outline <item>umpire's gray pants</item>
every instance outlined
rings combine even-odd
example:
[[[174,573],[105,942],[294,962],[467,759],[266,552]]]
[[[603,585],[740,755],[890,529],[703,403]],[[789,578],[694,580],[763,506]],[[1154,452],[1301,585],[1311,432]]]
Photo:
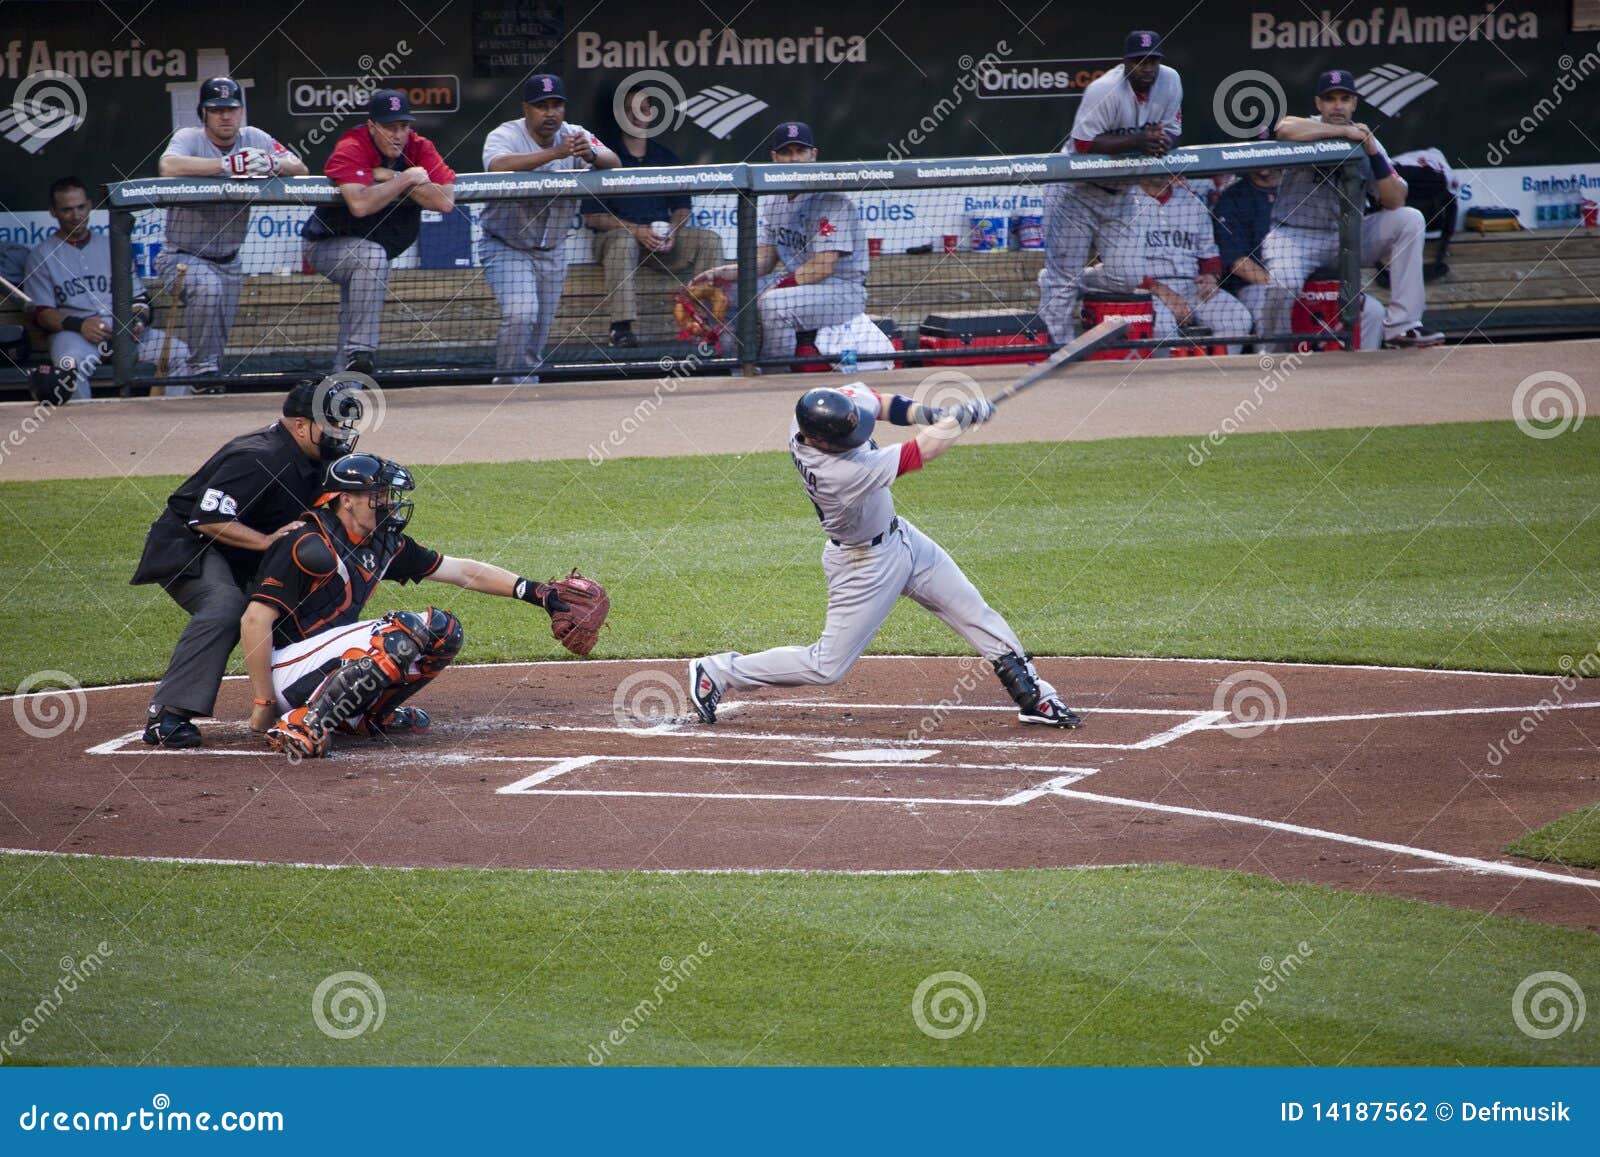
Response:
[[[179,251],[164,250],[157,258],[157,270],[169,296],[175,286],[178,263],[185,263],[182,323],[175,338],[186,343],[190,353],[189,373],[217,372],[236,315],[243,279],[242,262],[237,259],[227,263],[218,263],[207,258]]]
[[[761,351],[763,357],[792,357],[796,350],[796,331],[803,329],[812,330],[843,324],[865,311],[867,299],[866,285],[830,277],[819,283],[782,288],[763,288],[757,300],[763,335]],[[781,278],[781,274],[767,276],[762,284],[767,285]]]
[[[1081,280],[1090,255],[1104,233],[1118,222],[1123,205],[1123,190],[1078,180],[1047,185],[1044,194],[1045,263],[1040,275],[1040,315],[1055,343],[1069,342],[1077,332]]]
[[[543,363],[544,349],[561,299],[567,265],[564,242],[548,249],[522,249],[507,245],[491,235],[485,234],[480,241],[480,259],[501,313],[496,352],[496,370],[535,373]]]
[[[201,715],[211,715],[230,654],[240,637],[240,620],[249,600],[239,587],[227,562],[214,550],[207,550],[202,556],[199,575],[164,584],[164,589],[191,617],[181,633],[166,671],[152,698],[152,703]]]
[[[989,661],[1008,653],[1023,654],[1022,644],[1002,616],[993,610],[948,553],[901,515],[898,530],[887,535],[879,546],[826,546],[821,560],[828,585],[828,607],[822,636],[811,646],[785,646],[749,655],[731,652],[711,656],[701,661],[720,687],[738,689],[838,682],[862,656],[901,596],[910,597],[946,623]]]
[[[339,339],[333,366],[334,371],[343,369],[353,352],[373,353],[378,349],[383,305],[391,264],[383,247],[376,242],[355,237],[335,237],[305,242],[304,253],[311,267],[340,287]]]

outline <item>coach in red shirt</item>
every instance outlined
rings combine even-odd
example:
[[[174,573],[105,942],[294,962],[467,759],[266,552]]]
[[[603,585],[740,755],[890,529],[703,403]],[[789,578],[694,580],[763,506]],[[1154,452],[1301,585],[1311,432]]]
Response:
[[[366,125],[348,131],[338,140],[324,168],[324,174],[337,184],[343,203],[319,206],[301,230],[309,265],[340,287],[340,330],[333,368],[372,374],[390,262],[418,240],[422,210],[453,211],[455,173],[444,161],[433,143],[413,130],[414,119],[408,97],[401,91],[384,89],[370,95]]]

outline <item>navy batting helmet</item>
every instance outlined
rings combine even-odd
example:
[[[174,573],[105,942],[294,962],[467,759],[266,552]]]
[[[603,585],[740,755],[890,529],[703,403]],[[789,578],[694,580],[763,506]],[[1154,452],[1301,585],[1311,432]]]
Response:
[[[239,108],[243,106],[242,88],[237,82],[226,76],[207,79],[200,85],[197,113],[203,118],[204,109]]]
[[[838,389],[820,388],[810,390],[799,399],[796,406],[796,419],[800,429],[807,439],[826,443],[830,446],[847,449],[862,445],[870,438],[876,419],[871,412],[859,406],[847,395]]]

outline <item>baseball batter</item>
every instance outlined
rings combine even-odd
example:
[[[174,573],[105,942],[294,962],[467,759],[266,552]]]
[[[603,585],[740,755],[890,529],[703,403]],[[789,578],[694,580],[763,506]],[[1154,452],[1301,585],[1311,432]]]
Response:
[[[969,401],[949,412],[932,411],[904,395],[883,397],[858,382],[842,389],[812,389],[798,400],[789,445],[796,469],[829,539],[821,559],[828,586],[828,607],[822,637],[810,646],[786,646],[747,656],[733,651],[695,660],[689,664],[689,693],[704,722],[715,723],[717,705],[728,689],[836,683],[855,665],[903,594],[930,610],[988,659],[1026,723],[1075,729],[1082,722],[1025,656],[1019,639],[943,548],[894,511],[890,488],[899,477],[917,470],[944,452],[963,431],[992,417],[995,407],[985,399]],[[879,416],[896,425],[929,425],[927,429],[901,445],[879,447],[870,437]]]
[[[1086,288],[1125,292],[1140,288],[1152,293],[1155,338],[1164,339],[1175,337],[1182,326],[1203,325],[1217,335],[1243,337],[1251,333],[1253,321],[1250,311],[1238,299],[1218,287],[1222,266],[1209,212],[1199,198],[1176,178],[1160,177],[1143,179],[1124,192],[1124,206],[1117,219],[1102,235],[1101,264],[1085,271],[1083,283]],[[1230,355],[1240,352],[1242,341],[1226,345]]]
[[[544,197],[490,203],[482,213],[481,262],[501,312],[496,354],[497,382],[533,385],[562,295],[567,266],[566,241],[578,223],[578,197]],[[484,169],[489,172],[563,171],[616,168],[620,158],[589,131],[565,120],[566,104],[562,79],[552,74],[535,74],[524,83],[522,117],[501,124],[489,133],[483,148]]]
[[[246,666],[255,697],[249,725],[276,749],[309,759],[327,754],[334,731],[378,735],[425,731],[432,723],[426,710],[402,705],[453,660],[464,642],[463,627],[452,613],[432,607],[361,620],[361,613],[377,584],[386,578],[403,583],[426,579],[536,604],[551,614],[553,631],[569,650],[587,655],[610,606],[602,587],[575,574],[555,583],[536,583],[492,564],[447,556],[418,544],[405,533],[414,505],[406,496],[415,487],[410,473],[395,463],[368,454],[350,454],[330,465],[324,491],[301,523],[275,541],[262,559],[251,598],[240,622]]]
[[[109,356],[113,329],[110,244],[108,235],[90,231],[90,204],[85,184],[76,177],[64,177],[50,185],[51,213],[58,223],[58,229],[28,253],[22,289],[31,300],[30,311],[34,323],[48,334],[50,355],[62,393],[80,401],[91,398],[90,376]],[[149,315],[148,297],[135,270],[133,284],[138,288],[133,307],[133,332],[139,343],[139,359],[157,361],[166,334],[146,327]],[[180,376],[188,371],[189,349],[181,339],[175,337],[168,348],[169,372]]]
[[[1084,92],[1070,136],[1061,151],[1086,154],[1163,156],[1176,145],[1182,130],[1182,85],[1178,72],[1163,64],[1162,37],[1153,31],[1134,31],[1126,35],[1123,62],[1092,82]],[[1098,251],[1107,229],[1114,225],[1124,205],[1125,181],[1081,179],[1048,185],[1044,196],[1045,265],[1040,274],[1041,316],[1055,341],[1068,342],[1075,332],[1081,279],[1091,251]]]
[[[812,330],[843,324],[866,311],[868,255],[864,234],[852,197],[834,191],[762,197],[757,250],[757,271],[761,276],[757,302],[763,329],[762,357],[780,359],[794,356],[797,330]],[[810,127],[801,121],[779,124],[772,139],[771,158],[774,163],[798,164],[815,162],[818,154]],[[730,262],[701,272],[690,284],[737,280],[738,266]]]
[[[181,292],[184,307],[181,334],[194,356],[189,371],[197,376],[216,375],[236,313],[243,277],[237,257],[250,225],[250,205],[237,203],[175,206],[166,212],[164,244],[156,266],[169,295],[175,288],[178,264],[186,265]],[[160,177],[222,177],[233,179],[307,175],[308,168],[299,157],[261,128],[244,126],[243,90],[237,82],[226,76],[208,79],[200,86],[197,112],[202,124],[177,129],[157,165]],[[221,388],[202,385],[199,392],[222,392]]]

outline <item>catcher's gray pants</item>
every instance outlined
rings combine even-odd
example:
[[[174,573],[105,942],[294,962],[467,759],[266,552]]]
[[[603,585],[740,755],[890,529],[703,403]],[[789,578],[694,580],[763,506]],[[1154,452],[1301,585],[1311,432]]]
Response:
[[[503,371],[536,371],[542,365],[544,349],[561,299],[567,265],[564,242],[549,249],[521,249],[507,245],[487,233],[481,240],[480,255],[487,279],[501,312],[496,355],[496,369]]]
[[[823,550],[822,563],[828,586],[828,608],[821,638],[810,646],[785,646],[750,655],[730,651],[701,660],[720,688],[740,688],[837,683],[861,657],[902,595],[908,596],[940,618],[988,660],[1010,653],[1022,655],[1022,645],[1005,620],[991,607],[947,552],[901,515],[898,530],[888,533],[879,546],[839,546],[831,543]]]
[[[1078,330],[1080,283],[1092,249],[1097,247],[1100,237],[1117,222],[1123,202],[1123,190],[1080,180],[1047,185],[1044,195],[1045,265],[1040,274],[1040,315],[1055,342],[1064,343],[1071,340]]]
[[[1390,276],[1390,299],[1377,342],[1420,326],[1425,306],[1423,267],[1424,218],[1418,210],[1409,206],[1367,214],[1363,219],[1361,265],[1370,267],[1387,262]],[[1260,261],[1273,277],[1263,317],[1265,332],[1288,332],[1293,306],[1307,276],[1319,266],[1336,262],[1338,255],[1337,231],[1277,226],[1263,239]],[[1369,349],[1364,331],[1362,346]]]
[[[180,635],[166,671],[151,700],[155,704],[203,715],[211,715],[231,651],[240,638],[240,620],[249,600],[237,584],[228,563],[213,549],[202,554],[200,574],[164,584],[164,589],[191,617]]]
[[[796,348],[796,332],[801,329],[814,330],[845,323],[866,310],[867,293],[865,284],[830,278],[815,284],[774,289],[765,287],[784,276],[780,273],[763,279],[763,286],[757,301],[763,332],[761,352],[763,357],[792,357]]]
[[[305,242],[304,251],[310,266],[340,288],[339,338],[332,367],[335,371],[343,369],[353,352],[375,353],[379,345],[382,311],[390,268],[390,262],[384,248],[376,242],[356,237],[335,237]]]
[[[62,331],[48,336],[51,363],[59,370],[66,370],[69,362],[76,373],[73,400],[88,400],[91,396],[90,380],[93,374],[110,362],[109,348],[104,349],[75,332]],[[149,329],[141,336],[137,356],[139,361],[153,363],[159,358],[161,346],[165,338],[165,330]],[[169,349],[169,374],[183,377],[190,369],[188,346],[175,335]],[[189,387],[168,387],[169,397],[189,393]]]
[[[164,250],[157,258],[157,269],[165,289],[170,296],[176,281],[176,264],[186,264],[182,296],[182,322],[174,339],[186,342],[191,357],[189,373],[218,372],[228,336],[235,319],[243,279],[242,264],[237,258],[225,264],[185,252]]]
[[[679,283],[686,284],[694,273],[720,263],[722,259],[722,245],[720,237],[712,231],[684,226],[675,234],[673,248],[665,252],[646,251],[627,229],[615,229],[598,232],[594,240],[596,255],[603,268],[609,315],[611,322],[631,321],[637,318],[635,275],[638,268],[647,264],[675,275]]]

